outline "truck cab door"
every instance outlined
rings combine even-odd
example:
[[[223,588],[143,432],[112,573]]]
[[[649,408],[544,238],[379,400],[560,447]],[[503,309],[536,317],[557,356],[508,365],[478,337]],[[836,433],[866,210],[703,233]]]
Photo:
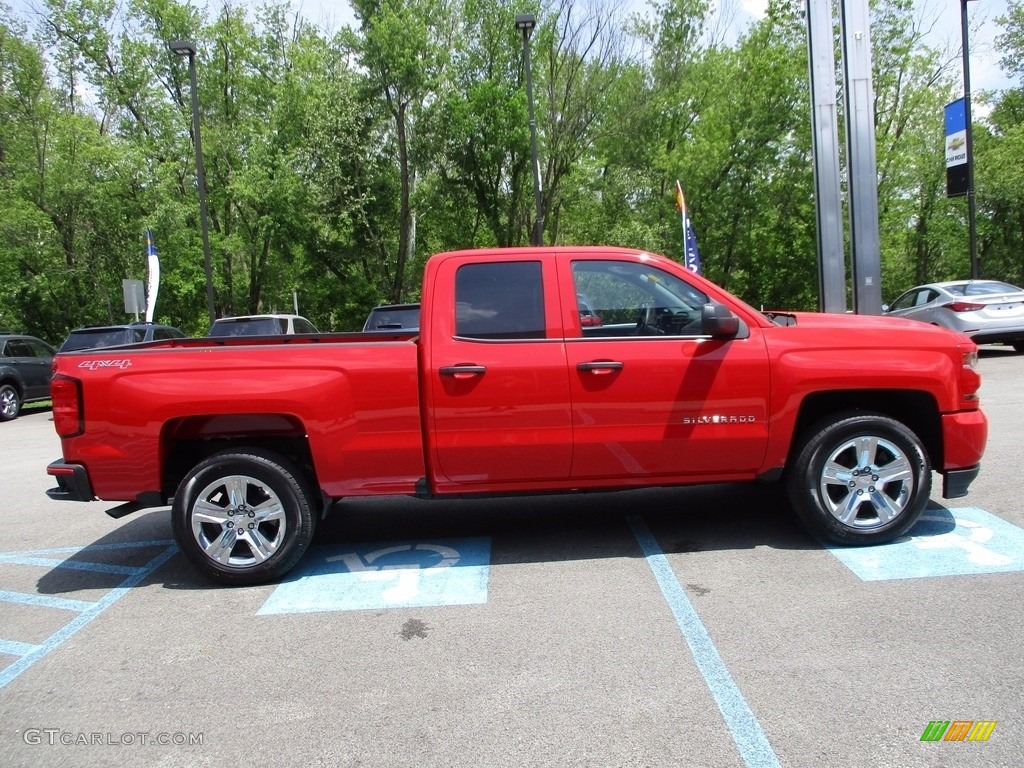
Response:
[[[434,302],[424,329],[429,335],[426,364],[428,465],[437,491],[492,491],[557,487],[569,477],[573,445],[565,345],[562,333],[554,263],[526,250],[474,261],[472,256],[443,260],[434,274]],[[447,293],[448,302],[438,302]]]
[[[763,338],[743,324],[734,338],[710,338],[704,329],[705,306],[712,303],[708,295],[684,276],[645,261],[643,257],[603,257],[596,255],[566,258],[563,269],[572,274],[572,285],[564,288],[563,301],[567,303],[574,297],[586,297],[586,306],[577,308],[581,319],[578,338],[566,339],[575,439],[572,478],[581,482],[621,480],[626,484],[646,484],[662,478],[666,483],[696,479],[718,480],[752,475],[760,465],[767,449],[769,373],[768,358]]]

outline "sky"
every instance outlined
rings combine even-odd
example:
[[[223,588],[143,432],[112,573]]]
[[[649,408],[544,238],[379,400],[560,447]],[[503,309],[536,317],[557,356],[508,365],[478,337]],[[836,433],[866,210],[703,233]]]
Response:
[[[994,38],[1002,31],[995,19],[1006,13],[1008,0],[975,0],[967,3],[969,27],[970,68],[972,91],[976,94],[982,90],[1000,90],[1019,85],[1001,71]],[[928,39],[934,46],[948,50],[958,59],[960,55],[961,33],[961,0],[914,0],[914,14],[929,31]],[[327,30],[335,30],[354,23],[354,15],[349,0],[291,0],[292,7],[310,21]],[[724,19],[729,20],[734,34],[756,19],[763,17],[768,0],[712,0]],[[623,14],[642,11],[649,6],[646,0],[620,0],[617,4]],[[8,3],[17,11],[44,6],[42,0],[0,0],[0,3]],[[225,0],[192,0],[196,6],[218,6]],[[257,6],[261,0],[233,0],[249,6]]]
[[[999,54],[995,46],[995,38],[1002,31],[995,20],[1006,13],[1007,0],[977,0],[967,3],[969,30],[970,71],[972,91],[1004,89],[1018,85],[1002,72],[999,66]],[[929,31],[927,40],[937,47],[950,50],[955,57],[960,58],[961,34],[961,3],[957,0],[914,0],[914,14]],[[310,21],[326,29],[336,29],[354,22],[354,15],[348,0],[292,0],[292,5]],[[732,22],[733,29],[737,30],[764,16],[768,0],[712,0]],[[647,8],[646,0],[626,0],[618,5],[624,14]],[[243,0],[254,5],[259,0]]]

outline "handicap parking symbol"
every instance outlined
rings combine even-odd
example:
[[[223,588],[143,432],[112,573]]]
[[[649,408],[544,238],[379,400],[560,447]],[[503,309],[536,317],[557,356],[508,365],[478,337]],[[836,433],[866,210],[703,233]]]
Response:
[[[277,587],[257,613],[261,615],[292,613],[472,604],[486,603],[490,552],[490,538],[471,538],[443,541],[390,543],[312,547],[288,579]]]
[[[827,545],[827,549],[864,581],[916,578],[1017,571],[1024,571],[1024,530],[978,508],[927,509],[907,535],[887,544],[867,547],[842,547]]]

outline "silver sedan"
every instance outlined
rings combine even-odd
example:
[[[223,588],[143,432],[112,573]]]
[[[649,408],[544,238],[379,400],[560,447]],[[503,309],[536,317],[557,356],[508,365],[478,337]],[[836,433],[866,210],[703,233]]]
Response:
[[[890,305],[882,307],[886,314],[918,320],[962,332],[978,344],[999,343],[1012,345],[1017,352],[1024,352],[1024,290],[1007,283],[989,280],[935,282],[916,287],[904,293]]]

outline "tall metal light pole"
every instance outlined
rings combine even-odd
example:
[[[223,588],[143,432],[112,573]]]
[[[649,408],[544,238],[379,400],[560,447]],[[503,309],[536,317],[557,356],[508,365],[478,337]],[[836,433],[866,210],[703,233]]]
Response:
[[[194,44],[188,41],[176,40],[169,43],[169,50],[180,56],[188,56],[191,88],[191,102],[193,121],[193,136],[196,160],[196,169],[200,214],[201,230],[204,252],[207,300],[210,324],[216,319],[211,257],[208,227],[208,213],[200,127],[200,116],[195,58],[196,52]]]
[[[974,184],[971,99],[968,35],[968,25],[967,0],[960,0],[963,66],[964,98],[966,128],[967,182],[968,221],[971,273],[971,279],[979,279],[979,271],[977,246],[975,185]]]
[[[518,14],[515,20],[516,28],[522,31],[523,37],[523,46],[524,68],[527,92],[533,170],[535,205],[535,220],[531,239],[532,245],[537,246],[543,245],[543,224],[541,179],[537,145],[537,133],[532,86],[530,44],[531,34],[536,25],[536,17],[532,14]]]

